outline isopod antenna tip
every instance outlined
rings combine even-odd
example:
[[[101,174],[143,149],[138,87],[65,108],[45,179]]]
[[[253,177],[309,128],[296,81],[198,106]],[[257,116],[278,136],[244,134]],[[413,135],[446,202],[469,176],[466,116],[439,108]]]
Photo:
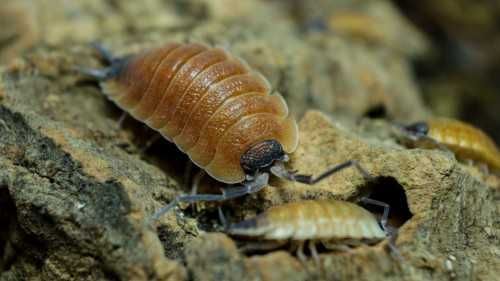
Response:
[[[104,81],[112,78],[116,76],[120,71],[126,62],[126,58],[121,58],[113,56],[111,52],[99,42],[92,42],[91,45],[98,53],[99,57],[106,66],[107,67],[101,68],[96,68],[82,67],[78,66],[73,69],[76,71],[84,75],[92,78],[98,81]]]
[[[111,68],[108,67],[100,69],[91,68],[83,67],[75,67],[74,70],[83,75],[90,77],[95,80],[99,81],[103,81],[108,80],[111,76]]]

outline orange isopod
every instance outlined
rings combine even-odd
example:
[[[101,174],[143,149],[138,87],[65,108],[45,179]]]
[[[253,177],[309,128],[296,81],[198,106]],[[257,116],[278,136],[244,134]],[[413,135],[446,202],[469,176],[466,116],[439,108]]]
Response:
[[[126,112],[158,132],[188,155],[193,162],[217,180],[229,184],[241,183],[224,189],[222,194],[201,194],[180,196],[153,216],[156,218],[180,202],[211,201],[220,201],[255,192],[266,186],[271,173],[283,178],[308,184],[312,184],[346,167],[355,166],[367,175],[359,166],[356,161],[348,161],[332,168],[315,178],[286,170],[283,164],[298,145],[298,128],[295,119],[288,115],[288,107],[281,95],[270,92],[270,85],[266,79],[256,71],[251,69],[245,62],[222,49],[195,43],[180,44],[172,43],[122,58],[114,58],[107,50],[100,46],[96,46],[108,66],[102,69],[80,69],[84,73],[97,79],[107,97]]]
[[[461,121],[445,118],[435,118],[422,122],[417,122],[403,127],[404,130],[416,146],[424,147],[435,146],[436,143],[444,146],[455,154],[458,159],[465,160],[472,160],[486,164],[492,169],[496,171],[500,171],[500,152],[494,141],[486,134],[479,129],[471,125]]]

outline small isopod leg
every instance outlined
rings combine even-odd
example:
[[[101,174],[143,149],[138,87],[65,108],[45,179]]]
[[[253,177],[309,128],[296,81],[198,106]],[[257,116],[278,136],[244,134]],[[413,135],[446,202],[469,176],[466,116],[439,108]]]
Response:
[[[128,113],[124,111],[123,113],[122,111],[122,113],[117,121],[117,129],[123,129],[125,121],[128,116]]]
[[[224,231],[227,231],[229,229],[229,225],[227,221],[226,217],[223,212],[221,207],[218,207],[218,213],[219,219],[224,229]]]
[[[82,74],[90,77],[98,81],[102,81],[107,80],[110,75],[111,71],[112,71],[110,67],[106,67],[101,69],[82,67],[75,67],[74,69],[78,72]]]
[[[366,169],[361,166],[356,160],[349,160],[328,169],[319,175],[315,177],[308,175],[297,174],[296,172],[287,170],[282,162],[276,162],[276,164],[271,167],[271,172],[275,175],[281,178],[306,184],[313,185],[322,180],[328,177],[333,174],[350,167],[355,167],[366,179],[371,180],[373,177],[368,173]]]
[[[319,257],[316,247],[315,241],[311,240],[309,240],[308,245],[309,250],[318,268],[322,267],[321,266],[320,258]]]
[[[203,170],[199,170],[195,175],[191,184],[191,188],[190,195],[195,195],[198,193],[198,189],[201,181],[205,175],[205,171]],[[197,208],[200,206],[196,204],[195,204],[192,205],[192,210],[196,212],[197,212],[201,209]]]
[[[372,199],[367,197],[364,197],[360,199],[360,201],[365,203],[381,207],[383,207],[383,214],[380,221],[381,226],[384,231],[388,236],[389,234],[387,227],[388,217],[390,208],[389,204],[388,204],[384,202]]]
[[[197,172],[193,179],[193,181],[191,186],[191,190],[190,194],[193,195],[197,194],[199,186],[201,181],[205,175],[205,171],[203,170],[199,170],[201,171]]]
[[[487,165],[484,163],[477,163],[478,166],[481,172],[485,175],[489,175],[490,173],[488,165]],[[472,165],[474,165],[475,164],[473,160],[472,161]]]
[[[300,261],[304,264],[306,263],[307,259],[306,255],[304,253],[304,241],[297,241],[297,247],[296,254]]]
[[[142,145],[142,147],[139,152],[142,155],[146,153],[149,149],[154,144],[161,139],[162,139],[162,135],[160,134],[154,134],[153,136]],[[125,111],[122,115],[123,117],[123,115],[127,116],[126,112]],[[123,124],[120,124],[120,129],[121,128]],[[120,119],[118,122],[120,123],[121,119],[120,117]]]
[[[183,202],[188,203],[202,202],[203,201],[210,202],[223,201],[243,196],[249,194],[257,192],[267,185],[269,178],[269,174],[264,173],[257,176],[253,181],[247,182],[240,186],[235,186],[222,189],[222,194],[211,194],[181,195],[177,197],[171,202],[162,208],[159,209],[151,218],[152,221],[156,220],[164,214],[168,212],[175,207],[179,203]]]

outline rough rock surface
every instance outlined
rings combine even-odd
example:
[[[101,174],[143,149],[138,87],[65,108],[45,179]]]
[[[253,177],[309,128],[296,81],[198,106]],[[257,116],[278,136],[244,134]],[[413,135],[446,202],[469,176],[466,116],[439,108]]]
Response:
[[[458,162],[448,152],[431,150],[408,150],[397,143],[389,123],[378,119],[362,119],[363,115],[409,120],[421,118],[427,114],[412,80],[407,61],[420,47],[408,53],[397,51],[393,41],[352,40],[348,33],[304,32],[304,20],[278,1],[154,1],[24,1],[10,5],[12,30],[30,38],[0,34],[3,61],[0,94],[0,280],[402,280],[493,280],[500,274],[499,221],[499,181],[494,175],[486,176],[480,170]],[[206,204],[184,209],[184,215],[168,214],[151,226],[146,220],[154,211],[180,193],[188,191],[183,177],[187,159],[165,140],[147,146],[154,132],[128,118],[121,129],[116,125],[121,112],[104,98],[95,84],[74,71],[75,66],[98,66],[98,62],[88,45],[89,41],[101,40],[119,54],[162,43],[168,40],[193,40],[224,46],[243,57],[268,78],[275,89],[283,93],[300,122],[300,146],[292,156],[290,168],[315,175],[331,165],[355,158],[376,178],[368,182],[354,169],[345,170],[312,187],[274,179],[263,191],[222,205],[232,222],[249,217],[275,204],[311,198],[336,198],[355,201],[366,194],[391,204],[390,224],[399,228],[396,246],[402,258],[390,253],[386,241],[372,247],[363,246],[347,253],[321,252],[321,269],[312,261],[303,265],[287,249],[250,256],[241,253],[236,245],[245,244],[216,231],[221,229],[215,204]],[[350,9],[397,12],[384,1],[375,1],[367,7],[359,3]],[[221,184],[205,178],[200,191],[206,192]],[[390,34],[381,23],[381,34]],[[311,108],[318,108],[326,112],[307,111]]]

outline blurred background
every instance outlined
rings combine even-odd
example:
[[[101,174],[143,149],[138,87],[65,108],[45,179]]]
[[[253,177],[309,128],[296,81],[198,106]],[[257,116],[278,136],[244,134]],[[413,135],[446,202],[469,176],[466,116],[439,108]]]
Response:
[[[0,10],[0,61],[6,67],[15,65],[20,56],[36,58],[41,53],[48,53],[58,58],[58,50],[74,50],[73,55],[88,47],[88,42],[101,41],[119,52],[129,52],[148,45],[173,40],[199,40],[233,49],[268,77],[275,88],[283,92],[295,113],[301,115],[306,108],[318,108],[328,112],[347,112],[355,115],[411,121],[433,114],[462,119],[482,128],[500,142],[500,79],[500,1],[483,0],[473,1],[461,0],[423,1],[397,0],[318,0],[314,1],[286,0],[249,0],[241,1],[219,0],[171,0],[119,1],[19,0],[13,1],[3,0]],[[49,59],[37,66],[43,75],[65,75],[64,68],[52,67]],[[31,63],[36,64],[40,61],[32,58]],[[61,60],[74,63],[77,59]],[[322,65],[321,57],[328,61]],[[62,62],[56,58],[54,64]]]

